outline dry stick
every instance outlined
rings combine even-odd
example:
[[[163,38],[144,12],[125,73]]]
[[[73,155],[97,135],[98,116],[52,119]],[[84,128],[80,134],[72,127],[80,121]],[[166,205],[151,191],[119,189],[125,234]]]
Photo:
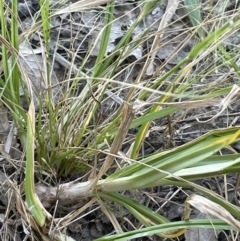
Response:
[[[154,105],[166,107],[177,107],[183,109],[187,109],[200,108],[212,106],[219,106],[219,103],[224,99],[216,98],[211,98],[213,99],[199,100],[192,101],[176,102],[163,102],[165,103],[157,102],[150,102],[137,100],[136,102],[136,106],[138,106],[138,108],[143,107],[148,108],[146,107],[150,107]]]
[[[237,200],[237,193],[240,182],[240,171],[238,174],[236,183],[234,193],[234,197],[237,202],[236,202],[238,205],[239,207],[239,202]]]
[[[151,58],[150,62],[146,71],[146,75],[152,75],[153,73],[153,66],[155,57],[157,53],[160,40],[163,36],[164,32],[164,30],[168,24],[171,20],[178,6],[180,1],[178,0],[169,0],[168,3],[167,8],[162,18],[158,28],[158,33],[155,37],[151,48]]]
[[[172,115],[168,115],[167,118],[168,126],[168,130],[167,127],[165,131],[168,131],[169,135],[169,139],[167,145],[167,147],[169,147],[173,148],[174,147],[173,134],[174,136],[173,129],[173,124],[174,124],[171,119]],[[175,88],[176,87],[174,83],[173,90],[171,87],[171,92],[173,93],[175,89]],[[171,95],[170,100],[171,102],[173,99]]]
[[[73,219],[79,216],[79,215],[90,207],[92,207],[94,203],[95,203],[97,199],[95,197],[93,198],[88,202],[80,208],[77,210],[73,212],[69,215],[68,215],[63,218],[54,219],[56,224],[59,220],[58,226],[61,227],[65,227],[71,224]],[[79,219],[78,217],[77,219]],[[74,221],[76,221],[75,219]]]
[[[236,98],[240,91],[240,88],[235,84],[234,84],[229,94],[223,99],[222,100],[220,104],[219,105],[220,109],[218,113],[210,119],[205,121],[199,121],[197,117],[196,120],[200,123],[206,123],[211,121],[215,119],[220,115],[221,115],[226,108],[228,108],[228,107],[232,101]]]
[[[123,114],[123,117],[117,135],[116,135],[111,147],[109,155],[107,156],[105,161],[98,174],[98,175],[94,181],[94,184],[96,184],[100,178],[104,175],[111,166],[117,154],[121,147],[132,122],[134,115],[132,106],[126,102],[124,102],[122,110]]]
[[[145,72],[146,75],[152,75],[151,70],[153,73],[153,63],[158,49],[158,45],[164,33],[164,29],[168,24],[172,18],[179,4],[179,0],[169,0],[168,3],[167,8],[165,12],[159,25],[158,32],[158,33],[154,39],[154,41],[152,45],[150,53],[153,53],[150,55],[151,54],[148,55],[143,67],[139,73],[135,81],[134,82],[135,86],[137,86]],[[135,91],[136,87],[132,88],[131,88],[128,93],[126,99],[127,101],[131,101]]]
[[[112,0],[84,0],[80,1],[77,1],[62,9],[61,9],[53,14],[52,16],[54,16],[66,13],[72,12],[76,12],[88,9],[94,7],[100,7],[98,6],[114,1]]]

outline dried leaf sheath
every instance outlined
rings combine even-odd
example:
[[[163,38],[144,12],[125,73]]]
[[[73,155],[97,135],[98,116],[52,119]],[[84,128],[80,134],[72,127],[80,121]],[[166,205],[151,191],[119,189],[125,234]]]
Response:
[[[132,107],[126,102],[124,102],[122,111],[123,113],[123,115],[121,123],[117,134],[115,137],[110,150],[110,154],[107,156],[105,161],[102,167],[99,172],[97,179],[98,180],[102,177],[111,166],[114,160],[115,156],[121,148],[123,143],[131,124],[134,117],[134,115]]]

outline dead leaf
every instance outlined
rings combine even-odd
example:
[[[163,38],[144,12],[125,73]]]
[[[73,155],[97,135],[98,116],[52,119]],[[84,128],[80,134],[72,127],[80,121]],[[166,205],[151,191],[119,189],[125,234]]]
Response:
[[[187,109],[200,108],[211,106],[218,106],[221,101],[221,99],[213,99],[201,100],[193,101],[175,102],[162,102],[164,103],[156,102],[150,102],[142,101],[137,99],[134,103],[134,107],[135,111],[138,111],[142,109],[142,108],[151,107],[155,105],[157,106],[176,107],[183,109]]]
[[[234,84],[229,94],[223,99],[221,101],[219,104],[219,109],[218,113],[211,118],[205,121],[201,121],[197,118],[196,118],[199,123],[206,123],[214,120],[223,113],[224,110],[227,109],[227,108],[230,104],[232,102],[238,97],[240,90],[239,86],[235,84]]]
[[[180,2],[179,0],[169,0],[168,3],[167,8],[159,24],[158,32],[155,37],[151,49],[151,58],[150,62],[146,71],[146,75],[148,75],[148,76],[153,74],[154,67],[153,67],[155,56],[157,55],[159,43],[163,36],[167,25],[168,25],[172,18]]]
[[[39,102],[43,100],[46,96],[48,87],[52,92],[52,96],[54,101],[58,100],[60,96],[60,89],[59,82],[54,72],[55,71],[52,71],[51,78],[51,84],[52,85],[48,86],[45,68],[45,64],[43,59],[42,54],[39,54],[41,50],[37,49],[33,51],[31,47],[27,44],[25,43],[21,45],[19,55],[20,55],[19,59],[19,63],[21,67],[21,70],[25,72],[25,76],[27,75],[28,79],[30,83],[27,83],[28,87],[29,85],[28,92],[30,87],[33,91],[33,96],[35,105],[38,106]],[[19,90],[23,96],[23,89]]]
[[[56,12],[53,16],[54,16],[66,13],[75,12],[81,12],[79,11],[85,10],[92,7],[96,7],[113,1],[114,0],[90,0],[92,1],[86,0],[81,0],[74,3],[69,5],[69,6],[62,9]]]
[[[185,206],[186,208],[185,210],[184,219],[188,219],[191,210],[190,205],[197,209],[198,210],[202,213],[212,216],[214,216],[224,221],[228,224],[234,227],[238,230],[240,230],[240,222],[233,217],[228,211],[218,204],[213,202],[210,200],[202,196],[196,195],[190,195],[185,202]]]

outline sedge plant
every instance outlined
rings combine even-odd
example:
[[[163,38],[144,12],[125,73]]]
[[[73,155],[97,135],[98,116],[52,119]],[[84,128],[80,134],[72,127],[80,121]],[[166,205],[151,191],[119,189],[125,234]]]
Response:
[[[40,103],[36,112],[30,84],[25,92],[29,105],[28,111],[21,108],[19,86],[29,80],[18,58],[21,54],[18,50],[16,23],[20,21],[17,17],[16,1],[12,6],[10,13],[12,24],[11,30],[4,29],[4,21],[2,25],[2,68],[5,78],[0,80],[2,91],[1,96],[14,119],[22,144],[26,151],[26,157],[24,191],[27,205],[21,204],[32,214],[32,219],[24,218],[35,230],[45,237],[49,236],[58,241],[60,237],[72,240],[50,227],[64,227],[87,209],[91,205],[98,204],[111,221],[117,231],[120,225],[107,203],[113,202],[127,209],[144,228],[97,239],[100,240],[126,240],[154,234],[167,238],[174,238],[183,234],[188,227],[199,227],[235,230],[239,227],[229,220],[234,216],[240,218],[238,207],[223,199],[215,193],[192,182],[194,180],[239,172],[240,165],[240,154],[217,155],[221,150],[240,140],[240,130],[237,126],[214,130],[181,146],[174,146],[145,155],[141,150],[151,126],[152,122],[160,118],[166,118],[170,121],[173,114],[213,105],[218,105],[223,109],[227,107],[223,103],[234,98],[238,90],[238,85],[207,86],[200,90],[194,91],[191,86],[215,71],[215,65],[210,65],[200,77],[192,75],[199,65],[216,51],[231,70],[231,74],[238,76],[239,72],[235,57],[224,50],[224,41],[240,29],[240,22],[235,13],[220,24],[210,33],[206,34],[208,21],[203,22],[197,1],[192,5],[185,0],[186,13],[197,30],[190,33],[186,31],[196,42],[185,58],[163,74],[159,74],[161,68],[154,73],[154,82],[150,76],[145,85],[141,84],[142,71],[133,84],[117,80],[120,73],[127,70],[136,63],[124,67],[124,62],[134,50],[145,43],[153,34],[149,26],[134,39],[131,35],[148,14],[163,1],[139,1],[141,12],[112,51],[108,54],[108,45],[114,20],[115,1],[107,1],[89,4],[85,1],[74,3],[69,7],[58,9],[47,1],[40,1],[39,19],[34,19],[32,27],[20,37],[21,42],[27,41],[35,31],[42,31],[43,35],[41,46],[45,65],[42,71],[47,94],[40,98]],[[51,53],[50,42],[51,20],[58,15],[69,11],[93,11],[94,7],[101,11],[104,21],[104,25],[95,41],[93,40],[79,64],[75,64],[76,55],[64,66],[74,73],[61,81],[61,95],[55,100],[52,91],[51,74],[57,50]],[[133,197],[126,196],[124,191],[153,187],[169,185],[195,189],[208,199],[204,201],[198,197],[190,198],[186,203],[197,200],[213,205],[219,205],[228,213],[227,217],[216,216],[221,219],[199,220],[189,220],[190,211],[187,204],[182,222],[172,222],[143,204],[136,202]],[[68,206],[83,198],[88,198],[89,202],[84,204],[83,207],[62,218],[55,217],[50,214],[49,205],[57,201]],[[105,98],[118,100],[117,107],[110,115],[104,118],[103,105]],[[99,53],[92,68],[87,66],[94,47],[100,41]],[[73,173],[78,173],[84,177],[79,181],[58,183]],[[113,85],[128,89],[124,99],[117,95],[118,89],[114,91]],[[130,142],[130,147],[125,155],[121,155],[126,142]],[[43,180],[49,183],[35,185],[34,173],[39,181]],[[1,16],[5,19],[6,14],[4,6],[0,5]],[[76,88],[81,81],[85,84],[78,94]],[[134,138],[130,139],[129,131],[135,131]],[[164,29],[159,28],[158,38]],[[61,213],[56,207],[55,214]],[[60,47],[61,40],[55,46]],[[158,44],[156,48],[165,47]],[[168,126],[174,127],[174,122]],[[99,8],[99,4],[106,4]]]

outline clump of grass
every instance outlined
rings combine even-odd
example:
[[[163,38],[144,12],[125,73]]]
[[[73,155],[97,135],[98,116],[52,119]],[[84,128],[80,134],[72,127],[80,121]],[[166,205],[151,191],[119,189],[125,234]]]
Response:
[[[156,44],[150,53],[142,58],[146,63],[133,83],[121,82],[116,80],[124,62],[132,51],[147,41],[150,28],[146,28],[135,40],[131,38],[134,30],[152,10],[159,5],[159,1],[142,1],[140,14],[111,53],[106,52],[114,19],[115,3],[110,1],[103,6],[104,28],[100,31],[101,37],[96,41],[101,41],[99,53],[91,69],[86,67],[94,44],[90,46],[79,67],[73,62],[67,63],[69,69],[73,70],[74,76],[61,82],[62,92],[58,101],[54,100],[51,83],[50,46],[50,24],[51,18],[69,9],[54,10],[47,1],[40,1],[41,19],[22,40],[28,42],[27,36],[36,29],[43,32],[42,56],[45,60],[45,71],[43,75],[47,90],[41,101],[35,114],[33,89],[28,84],[28,96],[25,91],[26,98],[30,104],[28,113],[21,107],[19,86],[29,83],[28,77],[18,60],[19,48],[17,29],[17,3],[13,1],[11,15],[12,24],[10,32],[6,29],[5,8],[0,3],[0,13],[3,18],[2,25],[2,62],[4,77],[0,82],[3,89],[1,97],[10,111],[18,130],[19,136],[26,151],[26,173],[24,193],[26,197],[27,207],[23,202],[18,205],[18,210],[28,224],[45,237],[50,236],[57,240],[60,234],[54,230],[64,227],[94,203],[99,203],[117,231],[120,226],[112,211],[105,206],[105,200],[112,201],[126,208],[145,228],[98,239],[99,240],[126,240],[143,236],[156,234],[168,238],[173,238],[183,234],[188,227],[212,227],[232,230],[231,224],[218,220],[200,220],[188,221],[188,214],[182,222],[171,222],[164,217],[121,193],[127,190],[166,185],[172,185],[194,189],[221,206],[231,214],[239,218],[238,208],[210,191],[191,182],[197,179],[233,173],[239,168],[240,154],[215,156],[218,152],[240,139],[240,128],[232,127],[213,131],[179,147],[173,147],[146,155],[140,152],[153,120],[166,117],[169,121],[169,135],[173,126],[170,115],[195,108],[199,108],[219,103],[222,96],[229,94],[224,100],[228,101],[235,96],[236,85],[232,92],[230,87],[220,86],[216,89],[206,87],[197,93],[190,87],[200,81],[194,69],[204,59],[211,58],[214,50],[224,59],[227,66],[231,67],[232,73],[238,75],[236,60],[222,48],[222,42],[240,28],[240,21],[235,19],[233,13],[232,20],[218,26],[203,38],[203,27],[196,26],[203,24],[199,8],[194,8],[186,2],[188,15],[195,26],[198,41],[185,58],[162,75],[157,70],[153,73],[154,81],[149,77],[145,86],[140,85],[144,72],[154,60],[154,53],[160,45]],[[57,201],[68,206],[81,198],[89,198],[90,201],[81,208],[61,219],[52,216],[47,206]],[[105,119],[102,106],[103,100],[110,97],[118,102],[118,109]],[[83,174],[80,182],[67,182],[56,187],[59,180],[64,180],[73,172]],[[126,98],[121,98],[111,90],[115,83],[127,89]],[[167,27],[170,19],[163,19],[156,34],[160,42],[163,27]],[[72,12],[85,8],[84,1],[72,4]],[[130,142],[131,146],[125,155],[120,155],[125,141]],[[73,94],[80,81],[84,81],[85,85],[77,96]],[[38,179],[48,184],[34,186],[34,173],[38,173]],[[215,68],[211,66],[202,73],[201,78],[213,72]],[[129,140],[128,131],[135,128],[136,132],[133,139]],[[34,218],[22,213],[22,209],[28,209]],[[220,107],[227,108],[223,100]],[[59,214],[56,206],[55,214]],[[93,7],[99,4],[94,2]],[[8,62],[11,55],[11,64]],[[121,161],[115,162],[118,157]],[[158,97],[153,100],[153,95]],[[147,106],[151,108],[141,108]]]

